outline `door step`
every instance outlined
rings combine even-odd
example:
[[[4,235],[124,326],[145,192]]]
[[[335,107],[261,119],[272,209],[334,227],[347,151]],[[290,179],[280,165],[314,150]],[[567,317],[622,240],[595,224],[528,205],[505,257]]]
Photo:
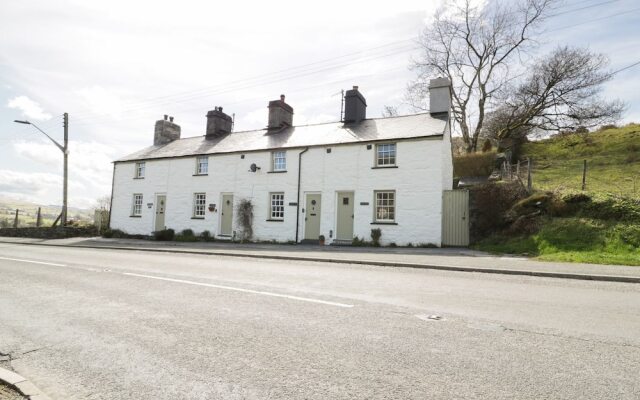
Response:
[[[300,241],[299,244],[308,245],[319,245],[319,240],[308,239],[304,239]]]
[[[334,239],[331,243],[330,245],[335,246],[350,246],[352,245],[352,241],[348,240],[344,240]]]

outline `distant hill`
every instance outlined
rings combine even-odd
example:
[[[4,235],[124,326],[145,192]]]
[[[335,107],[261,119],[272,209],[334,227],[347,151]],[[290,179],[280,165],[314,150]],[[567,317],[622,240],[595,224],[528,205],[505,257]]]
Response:
[[[38,207],[41,207],[42,225],[51,225],[61,212],[61,206],[49,205],[39,205],[28,201],[18,200],[4,196],[0,196],[0,224],[6,221],[11,224],[13,224],[16,209],[19,209],[19,222],[20,226],[35,226]],[[84,221],[93,221],[93,211],[88,209],[82,209],[71,207],[68,210],[68,219]]]
[[[582,184],[583,162],[587,159],[586,190],[590,192],[607,192],[636,198],[640,197],[640,124],[630,124],[623,127],[606,129],[589,133],[558,135],[548,139],[524,144],[521,158],[531,157],[533,161],[533,183],[535,188],[544,190],[567,189],[580,190]]]

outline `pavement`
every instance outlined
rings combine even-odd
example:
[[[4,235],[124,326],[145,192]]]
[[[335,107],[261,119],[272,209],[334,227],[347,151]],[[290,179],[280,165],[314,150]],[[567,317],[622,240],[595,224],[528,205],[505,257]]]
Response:
[[[379,266],[421,268],[457,271],[492,273],[573,279],[640,283],[640,268],[636,266],[607,265],[595,264],[551,262],[543,262],[524,257],[508,256],[497,256],[487,253],[464,248],[383,248],[334,246],[259,244],[245,244],[225,242],[160,242],[147,240],[94,238],[44,239],[18,238],[10,238],[2,237],[0,243],[49,246],[65,246],[163,252],[236,256],[269,259],[342,263],[354,263]]]
[[[54,399],[381,399],[577,399],[640,399],[637,377],[640,366],[640,284],[407,268],[384,268],[364,264],[330,263],[197,254],[50,246],[30,246],[2,243],[0,247],[0,353],[12,355],[12,367]]]

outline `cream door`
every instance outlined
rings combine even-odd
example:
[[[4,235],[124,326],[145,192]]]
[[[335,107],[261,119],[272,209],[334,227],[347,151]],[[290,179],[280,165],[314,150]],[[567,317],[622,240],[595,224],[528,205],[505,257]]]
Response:
[[[155,220],[155,231],[159,231],[165,229],[165,221],[166,199],[166,195],[156,195]]]
[[[221,235],[232,236],[233,211],[233,195],[229,194],[222,195],[221,220]]]
[[[311,240],[318,240],[320,233],[321,204],[321,194],[306,194],[305,221],[305,233],[304,238]]]
[[[336,240],[353,240],[354,207],[354,192],[337,192],[338,199],[337,210],[337,225]]]

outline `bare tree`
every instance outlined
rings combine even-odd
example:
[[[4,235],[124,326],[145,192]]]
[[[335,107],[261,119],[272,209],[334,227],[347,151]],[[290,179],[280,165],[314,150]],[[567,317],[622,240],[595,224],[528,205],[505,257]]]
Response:
[[[481,6],[472,6],[472,0],[454,0],[447,7],[437,11],[432,22],[421,35],[420,40],[422,51],[421,57],[413,63],[413,67],[418,73],[418,78],[409,84],[407,96],[410,103],[416,108],[426,109],[423,105],[427,95],[429,79],[438,76],[448,77],[452,82],[452,109],[453,117],[466,145],[467,153],[477,150],[478,139],[484,125],[486,112],[491,100],[515,75],[512,62],[527,54],[536,44],[534,38],[538,27],[558,0],[497,0]]]
[[[498,139],[524,137],[535,131],[577,130],[582,129],[588,132],[588,128],[615,122],[619,119],[624,109],[624,104],[618,100],[607,101],[599,97],[603,84],[614,76],[607,70],[608,60],[604,55],[592,53],[588,49],[560,47],[536,62],[532,67],[527,77],[518,85],[505,91],[506,95],[503,104],[488,116],[487,133]]]
[[[96,199],[96,203],[94,207],[95,210],[103,210],[110,211],[111,199],[112,198],[108,195],[104,195]]]
[[[382,116],[384,118],[394,117],[398,116],[398,112],[397,107],[393,106],[386,105],[383,107]]]

